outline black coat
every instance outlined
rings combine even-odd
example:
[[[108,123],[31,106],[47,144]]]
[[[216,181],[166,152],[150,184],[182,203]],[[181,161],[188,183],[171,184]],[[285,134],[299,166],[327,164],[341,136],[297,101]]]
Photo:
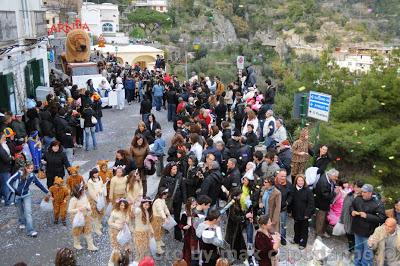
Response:
[[[161,129],[161,127],[159,123],[160,122],[154,121],[153,123],[151,127],[151,125],[147,120],[146,125],[146,127],[150,132],[154,139],[155,137],[155,132],[157,129]]]
[[[225,104],[218,104],[215,108],[215,114],[217,117],[217,119],[220,119],[225,120],[226,117],[227,107]]]
[[[96,124],[92,123],[92,118],[93,116],[96,117],[96,112],[91,108],[85,108],[82,112],[82,117],[84,120],[84,127],[86,128],[90,127],[94,127],[95,125]]]
[[[234,187],[240,187],[241,185],[241,174],[237,166],[234,169],[228,170],[224,178],[222,178],[222,183],[229,191]]]
[[[63,151],[61,146],[58,152],[54,152],[50,150],[45,153],[43,160],[47,161],[46,162],[46,176],[49,177],[56,177],[54,176],[64,177],[65,173],[65,169],[67,169],[70,165],[70,163],[67,158],[65,153]]]
[[[230,245],[231,249],[236,251],[238,257],[241,253],[241,251],[246,250],[246,243],[244,238],[242,232],[245,226],[245,219],[246,221],[245,214],[246,214],[241,208],[239,202],[236,202],[229,210],[228,214],[228,218],[225,236],[225,241]]]
[[[317,174],[318,174],[322,175],[325,171],[328,165],[331,161],[331,159],[327,154],[320,157],[319,158],[318,153],[315,158],[315,161],[313,165],[314,167],[318,167],[319,168],[317,172]]]
[[[276,188],[281,192],[281,212],[284,211],[286,211],[288,206],[292,203],[293,197],[293,186],[289,183],[288,182],[285,186],[279,185],[281,184],[276,184]]]
[[[65,117],[61,116],[56,116],[54,119],[54,126],[56,134],[57,139],[60,140],[62,136],[69,124]]]
[[[232,136],[232,132],[230,128],[226,129],[223,129],[222,132],[223,136],[222,134],[222,138],[225,144],[229,143],[228,142],[228,140],[230,140]]]
[[[218,170],[210,170],[208,173],[204,174],[205,177],[201,185],[201,189],[199,195],[205,195],[209,196],[212,200],[212,201],[211,205],[215,205],[221,193],[221,187],[220,189],[221,183],[221,172]]]
[[[168,188],[169,197],[173,197],[172,199],[174,203],[181,203],[186,202],[187,196],[186,186],[181,173],[178,172],[176,176],[173,176],[175,177],[169,175],[165,176],[162,177],[159,183],[159,188],[164,187]],[[174,190],[176,185],[177,186],[176,191],[174,196],[173,194]],[[179,179],[179,183],[177,185],[176,183]]]
[[[281,150],[280,150],[277,155],[278,155],[279,161],[283,166],[286,169],[288,176],[291,172],[291,168],[292,152],[290,148],[285,148]]]
[[[4,148],[0,144],[0,173],[7,172],[11,172],[12,163],[12,159],[11,155],[8,154]]]
[[[326,174],[323,174],[319,179],[316,185],[315,190],[315,197],[316,207],[321,210],[324,211],[329,211],[330,209],[330,205],[335,197],[334,186],[333,181],[331,181],[331,183],[328,182]]]
[[[41,132],[42,136],[54,137],[55,136],[55,132],[54,125],[52,120],[51,113],[48,111],[41,111],[39,114],[41,119],[40,124]]]
[[[386,218],[384,206],[382,202],[375,197],[373,197],[369,200],[364,200],[361,196],[357,196],[353,201],[350,210],[350,216],[352,211],[364,212],[368,215],[365,219],[360,216],[354,216],[351,225],[351,229],[354,234],[360,235],[364,237],[368,237],[373,234],[375,228],[384,223]]]
[[[315,208],[314,204],[314,200],[312,191],[308,188],[307,187],[303,187],[303,188],[299,190],[296,188],[293,189],[293,199],[289,207],[289,212],[291,212],[294,220],[301,221],[306,220],[310,218],[314,212]]]
[[[147,99],[146,99],[142,101],[140,107],[140,114],[147,114],[151,113],[152,105],[151,101]]]
[[[102,104],[100,100],[98,101],[94,101],[92,105],[92,107],[95,113],[95,116],[97,119],[102,117],[103,116],[102,109]]]
[[[193,167],[195,168],[190,169],[186,172],[186,176],[185,181],[187,193],[187,197],[196,197],[196,190],[200,187],[201,183],[201,179],[198,176],[199,168],[197,167]]]

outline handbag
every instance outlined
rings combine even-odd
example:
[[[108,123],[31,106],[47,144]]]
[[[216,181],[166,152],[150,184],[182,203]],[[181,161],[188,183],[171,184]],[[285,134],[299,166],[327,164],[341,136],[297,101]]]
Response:
[[[92,116],[91,119],[92,124],[97,124],[97,122],[98,122],[96,117],[94,116]]]

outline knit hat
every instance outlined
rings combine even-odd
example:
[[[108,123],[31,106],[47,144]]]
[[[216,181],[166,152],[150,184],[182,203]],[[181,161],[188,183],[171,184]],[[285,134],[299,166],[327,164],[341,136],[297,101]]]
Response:
[[[153,259],[153,258],[146,256],[148,257],[144,257],[139,263],[138,266],[154,266],[155,264],[155,263]]]
[[[5,136],[8,138],[15,135],[15,134],[13,130],[10,128],[8,127],[3,130]]]
[[[361,189],[362,192],[372,192],[374,191],[374,187],[372,185],[368,184],[364,184]]]
[[[36,130],[32,132],[30,136],[33,138],[37,136],[39,132]]]

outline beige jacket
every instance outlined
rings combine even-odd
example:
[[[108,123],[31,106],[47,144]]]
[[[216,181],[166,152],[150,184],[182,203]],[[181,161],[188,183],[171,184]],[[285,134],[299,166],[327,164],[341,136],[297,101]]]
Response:
[[[129,185],[127,185],[127,199],[133,204],[140,202],[141,198],[143,195],[143,186],[141,181],[136,183],[133,189],[131,190],[129,190]]]
[[[134,216],[135,216],[134,222],[135,226],[134,225],[135,231],[144,232],[148,232],[153,233],[153,228],[152,228],[148,214],[146,216],[146,223],[143,223],[142,218],[142,212],[140,208],[136,208],[134,212]]]
[[[117,200],[113,198],[114,196],[114,194],[126,194],[127,178],[127,176],[120,177],[116,177],[116,176],[111,179],[110,189],[110,193],[109,198],[111,201]]]
[[[105,188],[106,188],[105,184],[103,183],[101,179],[100,180],[96,182],[92,181],[92,179],[89,179],[87,183],[88,191],[87,189],[87,193],[90,200],[91,199],[95,201],[97,201],[97,198],[99,194],[103,194],[103,196],[107,196],[107,192]]]
[[[165,199],[163,199],[157,198],[154,202],[152,207],[153,211],[153,215],[156,217],[162,217],[163,219],[167,219],[165,218],[170,215],[169,209],[168,208],[165,202]]]
[[[108,221],[108,225],[111,226],[109,227],[115,229],[120,230],[122,229],[124,224],[129,222],[129,215],[125,212],[118,210],[113,210]]]
[[[82,212],[85,216],[91,214],[91,207],[89,203],[88,199],[86,195],[83,195],[79,198],[81,199],[74,198],[76,197],[71,197],[68,208],[68,213],[72,215],[70,216],[73,216],[78,212],[80,208],[84,208],[82,211]]]
[[[381,225],[375,229],[374,233],[370,236],[368,240],[368,245],[372,248],[370,249],[376,250],[376,253],[375,258],[378,266],[382,266],[384,265],[385,255],[385,238],[388,236],[386,232],[384,226],[386,225]],[[397,226],[396,233],[397,234],[396,245],[397,251],[400,252],[400,226]]]

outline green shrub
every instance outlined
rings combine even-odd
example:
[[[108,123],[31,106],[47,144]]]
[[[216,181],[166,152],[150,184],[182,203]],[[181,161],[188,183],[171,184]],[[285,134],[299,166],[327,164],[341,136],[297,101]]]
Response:
[[[317,41],[317,36],[315,35],[308,35],[304,37],[304,40],[308,43],[313,43]]]

